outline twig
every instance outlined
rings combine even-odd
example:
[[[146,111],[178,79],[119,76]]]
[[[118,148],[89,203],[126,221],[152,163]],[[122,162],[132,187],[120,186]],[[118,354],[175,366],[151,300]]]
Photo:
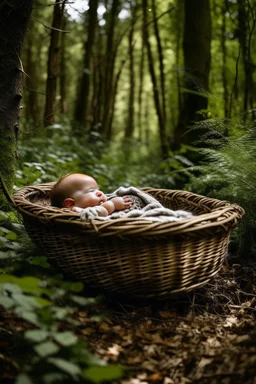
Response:
[[[253,311],[256,311],[256,308],[247,306],[244,306],[240,305],[242,306],[236,305],[229,305],[230,307],[240,309],[249,309]]]
[[[23,86],[23,88],[28,90],[31,91],[44,95],[46,95],[46,93],[39,91],[35,89],[30,88],[26,86]]]
[[[52,3],[38,6],[33,7],[33,9],[38,9],[50,6],[53,6],[61,4],[72,4],[76,3],[74,1],[68,2],[67,2],[64,0],[62,1],[60,1],[56,3]]]
[[[46,28],[52,30],[54,30],[65,33],[69,33],[69,31],[67,31],[59,29],[52,27],[50,27],[44,24],[44,23],[37,19],[32,16],[31,15],[31,19],[32,19],[38,22],[44,26]]]
[[[148,22],[145,26],[146,27],[147,27],[154,22],[155,22],[161,18],[166,14],[170,12],[171,11],[177,7],[173,6],[172,7],[168,9],[161,14],[157,17]]]

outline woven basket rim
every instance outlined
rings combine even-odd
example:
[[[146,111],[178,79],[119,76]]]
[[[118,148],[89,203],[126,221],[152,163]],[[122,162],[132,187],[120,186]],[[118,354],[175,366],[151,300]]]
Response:
[[[203,207],[209,210],[209,213],[204,213],[191,218],[176,222],[158,222],[144,219],[132,218],[124,218],[104,220],[104,221],[95,219],[85,222],[81,221],[79,213],[73,212],[65,208],[57,208],[50,206],[47,207],[31,202],[29,198],[38,194],[48,196],[55,182],[43,184],[28,186],[18,189],[13,195],[13,200],[17,211],[27,218],[36,219],[42,222],[64,224],[70,224],[82,228],[88,228],[92,232],[99,233],[104,236],[120,235],[139,235],[146,234],[149,236],[172,234],[183,234],[204,229],[209,229],[221,226],[224,230],[229,231],[234,228],[244,215],[244,210],[239,205],[224,201],[206,197],[201,195],[186,191],[178,190],[159,189],[148,187],[140,189],[145,192],[154,194],[155,198],[159,196],[167,198],[186,200],[189,204]]]

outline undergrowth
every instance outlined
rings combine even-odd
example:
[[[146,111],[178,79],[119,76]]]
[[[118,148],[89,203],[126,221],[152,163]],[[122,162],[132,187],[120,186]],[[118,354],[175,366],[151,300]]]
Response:
[[[255,209],[256,203],[256,135],[254,127],[246,127],[241,124],[237,127],[229,121],[218,121],[213,120],[201,123],[201,127],[208,129],[207,134],[202,135],[200,153],[204,160],[199,166],[190,167],[190,181],[185,188],[196,193],[236,203],[245,209],[245,215],[243,220],[238,229],[234,232],[232,248],[234,252],[242,258],[256,257],[256,213]],[[223,127],[227,131],[225,136],[223,131]]]

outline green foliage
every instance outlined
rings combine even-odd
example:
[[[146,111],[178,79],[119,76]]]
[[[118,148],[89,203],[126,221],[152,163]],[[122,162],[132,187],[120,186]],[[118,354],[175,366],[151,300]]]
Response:
[[[204,157],[204,161],[202,165],[190,169],[191,175],[191,179],[186,188],[196,193],[231,201],[240,205],[245,209],[245,217],[236,233],[235,243],[237,248],[239,242],[239,254],[242,256],[256,256],[256,226],[256,214],[255,210],[256,202],[256,141],[255,132],[254,128],[246,129],[241,123],[238,128],[236,124],[228,121],[226,125],[230,132],[232,131],[236,133],[225,137],[219,128],[223,124],[218,121],[211,120],[202,124],[206,127],[211,128],[209,133],[201,138],[204,147],[200,152]]]
[[[21,187],[27,185],[38,184],[59,179],[59,177],[72,172],[80,172],[88,174],[94,177],[102,189],[106,192],[111,192],[120,186],[128,186],[132,185],[138,187],[149,186],[157,188],[174,188],[178,185],[184,184],[185,177],[177,171],[182,170],[186,167],[192,165],[186,156],[191,147],[183,146],[178,153],[170,153],[170,157],[164,161],[161,160],[159,153],[155,154],[153,149],[149,152],[141,143],[135,140],[124,145],[113,142],[107,142],[96,132],[91,132],[89,136],[84,139],[79,141],[71,135],[70,128],[64,125],[50,138],[43,137],[30,139],[30,145],[21,144],[19,150],[19,169],[17,170],[16,187]]]
[[[74,313],[80,307],[97,305],[97,298],[85,297],[83,283],[66,280],[50,266],[45,255],[38,252],[32,245],[25,233],[23,225],[18,222],[14,212],[0,212],[0,282],[0,306],[14,313],[20,318],[31,324],[31,328],[18,337],[19,349],[21,353],[19,364],[23,368],[15,383],[19,384],[36,382],[40,384],[80,382],[111,382],[122,376],[124,368],[116,365],[107,365],[90,354],[84,341],[79,339],[76,334],[79,323],[74,320]],[[133,141],[122,146],[104,141],[98,133],[92,132],[86,139],[79,141],[72,137],[70,129],[66,124],[50,127],[53,132],[51,137],[36,137],[29,140],[29,145],[21,141],[19,149],[19,166],[17,173],[15,188],[57,180],[60,176],[72,172],[80,172],[92,175],[98,182],[101,188],[107,192],[111,192],[122,185],[147,186],[167,188],[175,188],[183,179],[179,171],[191,165],[186,156],[188,148],[184,148],[178,153],[173,154],[164,162],[153,151],[149,153],[141,143]],[[97,314],[93,319],[100,322],[104,314]],[[67,330],[63,331],[63,323]]]
[[[0,306],[29,323],[31,327],[22,334],[17,332],[15,336],[16,350],[18,350],[18,356],[9,356],[18,360],[21,371],[16,378],[16,384],[31,384],[35,382],[39,384],[64,383],[76,382],[83,383],[98,383],[103,366],[106,370],[104,382],[108,382],[115,378],[121,377],[123,373],[122,367],[108,366],[89,352],[85,340],[79,338],[76,333],[80,323],[74,319],[74,314],[80,307],[95,306],[99,298],[84,297],[84,288],[82,283],[64,280],[62,274],[56,274],[55,268],[50,268],[45,256],[39,254],[26,237],[23,226],[11,221],[12,213],[0,211],[1,224],[0,231],[2,239],[0,257]]]

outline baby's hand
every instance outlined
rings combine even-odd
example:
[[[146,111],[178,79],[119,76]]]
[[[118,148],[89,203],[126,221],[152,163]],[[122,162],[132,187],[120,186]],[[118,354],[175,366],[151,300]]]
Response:
[[[78,207],[74,206],[70,209],[73,211],[79,213],[84,210],[83,209],[83,208]]]
[[[114,203],[115,207],[115,210],[120,210],[127,209],[131,208],[132,204],[133,204],[131,199],[127,196],[122,196],[124,197],[116,197],[110,200]]]

